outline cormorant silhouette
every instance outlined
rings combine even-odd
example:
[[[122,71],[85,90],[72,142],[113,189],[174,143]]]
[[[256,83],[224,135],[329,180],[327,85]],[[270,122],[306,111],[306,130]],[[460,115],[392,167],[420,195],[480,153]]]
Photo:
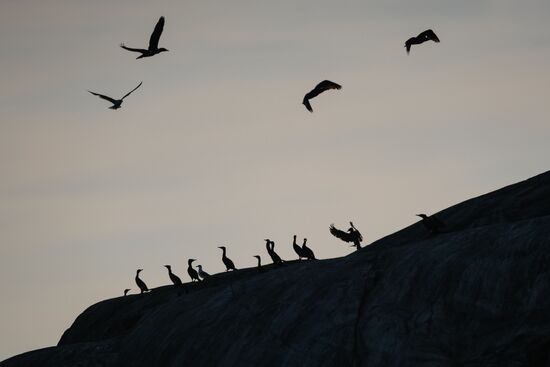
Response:
[[[317,96],[325,91],[332,89],[340,90],[342,87],[338,84],[328,80],[325,80],[317,84],[315,88],[309,92],[304,96],[303,103],[307,109],[308,111],[313,112],[313,110],[310,104],[309,100]]]
[[[164,265],[168,270],[169,277],[170,279],[174,285],[181,285],[182,283],[181,279],[172,272],[171,267],[170,265]]]
[[[128,292],[132,289],[125,289],[124,292],[124,296],[127,296]]]
[[[412,45],[416,45],[421,44],[427,41],[431,40],[437,43],[441,42],[440,41],[436,34],[430,29],[420,33],[418,36],[409,38],[405,43],[405,47],[408,55],[409,53]]]
[[[145,293],[143,292],[148,292],[149,290],[147,286],[144,281],[139,278],[139,276],[140,272],[144,269],[138,269],[136,273],[135,280],[136,283],[140,290],[140,294]]]
[[[162,15],[157,23],[153,32],[150,37],[148,49],[141,49],[126,47],[123,43],[119,46],[128,51],[138,52],[142,54],[135,59],[140,59],[146,57],[150,57],[162,52],[169,51],[165,48],[159,48],[158,46],[159,40],[163,31],[165,19]]]
[[[209,277],[210,277],[210,274],[209,274],[202,269],[202,265],[197,265],[198,270],[198,274],[201,279],[204,280]]]
[[[226,271],[233,270],[237,270],[234,265],[233,261],[226,256],[226,247],[224,246],[219,246],[218,248],[222,249],[222,260],[224,264],[226,267]]]
[[[199,281],[200,281],[200,279],[198,275],[198,273],[192,266],[192,262],[196,260],[197,259],[189,259],[188,262],[188,267],[187,271],[192,280],[192,282],[196,280]]]
[[[296,242],[297,237],[295,234],[293,237],[293,248],[296,253],[299,257],[299,260],[303,259],[302,258],[302,257],[307,258],[302,248]]]
[[[307,241],[307,238],[304,238],[302,248],[303,256],[307,258],[309,260],[314,260],[316,259],[314,254],[312,250],[306,245]]]
[[[354,226],[352,222],[350,222],[351,227],[349,228],[347,232],[337,229],[333,224],[329,227],[331,234],[340,239],[346,242],[352,242],[358,251],[361,247],[360,243],[363,239],[361,234]]]
[[[428,229],[432,234],[436,234],[441,233],[440,230],[442,230],[445,226],[445,224],[434,215],[430,216],[428,216],[425,214],[416,214],[416,216],[418,216],[422,218],[422,222],[426,229]]]
[[[275,243],[269,239],[265,239],[266,243],[266,248],[268,252],[268,253],[272,260],[274,264],[279,265],[283,263],[283,261],[278,254],[274,251]]]
[[[121,106],[121,105],[124,99],[137,89],[143,84],[140,81],[139,85],[125,95],[120,99],[116,99],[109,97],[108,96],[93,92],[88,90],[88,92],[112,103],[113,105],[108,108],[111,109],[116,110],[122,107]]]
[[[260,271],[260,273],[265,271],[266,270],[262,267],[261,262],[261,257],[258,255],[254,255],[254,256],[258,261],[258,263],[257,268],[259,273]]]

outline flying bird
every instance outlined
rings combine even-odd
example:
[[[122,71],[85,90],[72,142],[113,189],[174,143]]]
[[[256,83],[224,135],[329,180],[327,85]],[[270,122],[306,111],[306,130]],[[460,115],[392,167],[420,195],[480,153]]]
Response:
[[[430,231],[433,234],[438,234],[445,226],[445,224],[434,215],[428,216],[425,214],[418,214],[415,216],[420,216],[418,217],[422,218],[422,222],[426,229]]]
[[[333,89],[340,90],[342,87],[338,84],[328,80],[324,80],[318,84],[317,85],[314,89],[309,92],[304,96],[303,103],[307,109],[308,111],[313,112],[313,110],[309,101],[311,99],[328,90]]]
[[[429,29],[420,33],[418,36],[409,38],[405,43],[405,47],[408,55],[409,53],[412,45],[416,45],[421,44],[427,41],[431,40],[437,43],[441,42],[440,41],[438,37],[434,32],[433,30]]]
[[[164,27],[165,19],[162,15],[157,23],[153,32],[150,37],[148,49],[141,49],[126,47],[124,43],[119,46],[128,51],[138,52],[142,54],[135,59],[138,59],[146,57],[150,57],[162,52],[169,51],[165,48],[159,48],[158,45]]]
[[[360,243],[363,239],[361,234],[354,226],[352,222],[350,222],[350,227],[347,232],[338,229],[332,224],[329,228],[331,234],[340,239],[346,242],[352,242],[358,251],[361,247]]]
[[[110,102],[114,105],[108,108],[115,110],[121,108],[122,101],[142,85],[142,82],[140,82],[139,85],[125,95],[120,99],[115,99],[108,96],[97,93],[91,91],[87,91],[90,93],[101,98]]]

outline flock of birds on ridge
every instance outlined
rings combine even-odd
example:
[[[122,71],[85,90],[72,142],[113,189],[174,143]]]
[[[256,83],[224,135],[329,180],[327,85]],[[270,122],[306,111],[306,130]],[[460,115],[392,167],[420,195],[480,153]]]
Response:
[[[150,57],[169,50],[163,47],[158,47],[160,38],[164,28],[165,18],[161,16],[156,25],[153,32],[150,37],[148,49],[144,49],[127,47],[123,42],[119,47],[132,52],[140,53],[137,59]],[[334,89],[339,90],[343,87],[335,82],[324,80],[316,85],[314,89],[307,93],[304,97],[302,102],[308,111],[313,112],[313,109],[310,103],[311,99],[328,90]],[[441,42],[433,30],[429,29],[415,36],[408,39],[405,43],[406,52],[409,54],[412,45],[418,45],[428,41]],[[141,86],[142,82],[136,87],[119,99],[116,99],[96,92],[88,91],[90,93],[103,99],[108,101],[113,105],[108,108],[115,110],[121,108],[123,100],[131,94]]]
[[[158,45],[164,28],[165,18],[161,15],[150,37],[148,49],[144,49],[127,47],[123,42],[120,47],[128,51],[140,53],[137,59],[150,57],[169,50]],[[329,229],[332,235],[348,243],[353,243],[353,247],[359,250],[363,239],[361,234],[350,221],[350,228],[346,231],[342,231],[331,225]],[[302,102],[308,111],[314,112],[309,100],[330,89],[340,90],[343,86],[328,80],[324,80],[316,85],[314,89],[305,94]],[[433,30],[429,29],[409,39],[405,42],[406,53],[410,53],[412,45],[418,45],[428,41],[441,42]],[[416,214],[422,218],[423,225],[433,234],[437,234],[445,227],[444,223],[434,216],[428,216],[424,214]],[[307,238],[305,238],[301,247],[296,242],[298,236],[294,235],[293,248],[299,259],[316,260],[313,252],[307,245]],[[198,270],[194,269],[192,263],[197,259],[189,259],[187,271],[192,281],[202,282],[211,276],[200,265],[196,265]],[[113,105],[108,108],[115,110],[121,108],[123,100],[140,87],[144,82],[140,82],[136,87],[119,99],[114,98],[95,92],[87,91],[92,94],[108,101]],[[275,251],[275,242],[265,238],[267,251],[275,265],[280,265],[285,262]],[[227,271],[236,271],[237,269],[231,259],[227,257],[225,246],[218,246],[222,251],[222,259]],[[141,293],[148,292],[149,288],[139,276],[142,269],[137,269],[135,281]],[[167,268],[169,277],[174,285],[183,285],[181,279],[173,273],[170,265],[163,265]],[[255,255],[257,262],[257,268],[259,272],[265,271],[262,266],[260,255]],[[124,289],[125,297],[131,289]]]
[[[353,247],[357,250],[361,249],[362,235],[350,221],[350,228],[346,231],[341,230],[332,225],[329,228],[331,234],[342,241],[349,243],[353,243]],[[422,220],[423,226],[433,235],[440,233],[445,228],[445,224],[439,219],[435,215],[429,216],[425,214],[417,214]],[[297,235],[293,236],[293,248],[298,256],[298,260],[316,260],[313,250],[307,246],[307,238],[304,238],[301,246],[297,244]],[[203,269],[202,265],[196,265],[197,271],[193,266],[193,262],[197,260],[192,258],[188,260],[187,272],[192,282],[198,282],[205,281],[211,276]],[[274,265],[281,265],[285,262],[275,251],[275,242],[269,239],[265,239],[267,252],[271,259]],[[222,250],[222,261],[226,268],[226,272],[237,270],[233,261],[227,255],[227,250],[225,246],[217,247]],[[135,281],[139,289],[141,294],[150,290],[144,281],[139,277],[140,273],[144,269],[138,269],[135,276]],[[167,268],[169,277],[174,286],[181,286],[184,282],[176,275],[172,271],[171,265],[163,265]],[[252,256],[257,259],[257,271],[262,274],[265,270],[262,265],[260,254]],[[124,289],[124,296],[126,296],[131,289]]]

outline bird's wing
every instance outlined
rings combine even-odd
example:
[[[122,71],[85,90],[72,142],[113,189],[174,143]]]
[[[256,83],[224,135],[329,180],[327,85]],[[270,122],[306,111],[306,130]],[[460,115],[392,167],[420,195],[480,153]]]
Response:
[[[125,95],[120,99],[122,100],[128,96],[142,85],[142,82],[140,82],[139,85]]]
[[[164,27],[165,19],[163,16],[161,16],[155,27],[154,31],[151,35],[149,43],[149,50],[156,49],[158,48],[158,44]]]
[[[306,95],[303,100],[303,103],[308,111],[313,112],[313,110],[311,104],[309,102],[308,96]]]
[[[329,228],[331,234],[340,239],[346,242],[353,242],[354,238],[349,233],[338,229],[332,225]]]
[[[438,37],[433,30],[429,29],[421,33],[422,37],[427,40],[431,40],[435,42],[440,42],[440,41]]]
[[[118,101],[110,97],[97,93],[91,91],[87,91],[90,93],[101,98],[110,102],[114,104]]]
[[[120,45],[121,49],[122,48],[129,51],[143,53],[147,52],[148,50],[143,49],[131,48],[124,45],[126,44],[122,43]]]
[[[405,42],[405,46],[404,46],[406,49],[407,54],[411,53],[410,52],[411,46],[412,46],[412,42],[414,39],[415,38],[410,38]]]
[[[334,82],[327,80],[325,80],[321,82],[314,88],[316,89],[320,89],[320,92],[324,92],[324,91],[332,89],[336,89],[338,90],[342,88],[341,85],[338,84]]]

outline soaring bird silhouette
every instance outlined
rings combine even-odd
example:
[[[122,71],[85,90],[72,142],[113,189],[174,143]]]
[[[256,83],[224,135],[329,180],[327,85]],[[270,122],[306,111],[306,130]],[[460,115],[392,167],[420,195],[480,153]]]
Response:
[[[198,275],[198,273],[192,266],[192,262],[197,260],[195,259],[189,259],[188,262],[188,267],[187,271],[192,280],[192,282],[196,280],[196,281],[200,281],[200,279]]]
[[[416,216],[418,216],[422,218],[422,222],[426,229],[427,229],[433,234],[438,234],[445,226],[445,224],[434,215],[428,216],[425,214],[416,214]]]
[[[308,111],[313,112],[313,110],[310,104],[309,100],[317,96],[325,91],[332,89],[340,90],[342,87],[338,84],[328,80],[324,80],[318,84],[317,85],[314,89],[309,92],[304,96],[303,103],[307,109]]]
[[[209,277],[210,277],[210,274],[209,274],[205,271],[202,269],[202,265],[197,265],[198,270],[198,274],[201,279],[204,280]]]
[[[139,278],[139,276],[140,272],[144,269],[138,269],[136,273],[135,280],[136,283],[140,290],[140,294],[145,293],[143,292],[148,292],[149,290],[147,286],[144,281]]]
[[[125,289],[124,292],[124,296],[127,296],[128,292],[132,289]]]
[[[279,265],[280,265],[284,262],[283,261],[278,254],[274,251],[275,243],[269,239],[265,239],[266,243],[266,249],[274,264]]]
[[[170,279],[174,285],[181,285],[182,283],[181,279],[172,272],[171,267],[170,265],[164,265],[168,270],[169,277]]]
[[[219,246],[218,248],[222,249],[222,260],[224,264],[226,267],[226,271],[233,270],[237,270],[234,265],[233,261],[226,256],[226,247],[224,246]]]
[[[350,227],[347,232],[337,229],[333,224],[329,227],[331,234],[340,239],[346,242],[352,242],[358,251],[361,247],[360,243],[363,239],[361,234],[354,226],[352,222],[350,222]]]
[[[136,58],[139,59],[146,57],[150,57],[162,52],[169,51],[165,48],[159,48],[158,46],[159,40],[163,31],[165,19],[162,15],[157,23],[153,32],[150,37],[148,49],[141,49],[126,47],[122,42],[120,46],[127,51],[138,52],[142,54]]]
[[[254,255],[254,257],[258,260],[258,264],[257,266],[258,272],[262,273],[263,272],[266,270],[262,267],[261,262],[261,257],[258,255]]]
[[[307,258],[309,260],[314,260],[316,259],[314,254],[312,250],[306,245],[307,241],[307,238],[304,238],[302,248],[301,247],[303,255],[303,256]]]
[[[142,84],[140,81],[139,85],[125,95],[121,98],[117,100],[108,96],[97,93],[91,91],[87,91],[90,93],[112,103],[113,105],[108,108],[115,110],[121,108],[121,105],[124,99],[130,95],[133,92],[139,88]]]
[[[437,43],[441,42],[440,41],[436,34],[430,29],[420,33],[418,36],[409,38],[405,43],[405,47],[408,55],[409,53],[412,45],[416,45],[421,44],[427,41],[431,40]]]

